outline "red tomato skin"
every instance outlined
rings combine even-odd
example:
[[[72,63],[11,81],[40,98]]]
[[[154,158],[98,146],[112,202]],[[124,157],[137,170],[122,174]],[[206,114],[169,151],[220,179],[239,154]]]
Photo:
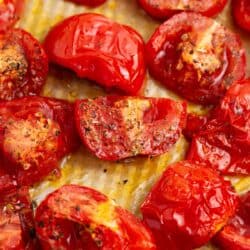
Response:
[[[141,207],[144,222],[149,226],[153,233],[159,250],[166,250],[166,245],[168,250],[190,250],[201,246],[206,243],[226,224],[228,220],[235,212],[238,203],[237,196],[233,191],[229,182],[225,181],[216,171],[204,165],[192,163],[187,161],[182,161],[169,166],[162,176],[149,193]]]
[[[191,160],[203,162],[215,168],[224,174],[229,174],[250,175],[250,158],[249,154],[250,146],[250,132],[249,128],[250,114],[250,97],[249,99],[250,91],[250,80],[243,80],[233,84],[227,92],[219,107],[216,110],[210,120],[200,132],[195,135],[192,141],[187,158]]]
[[[215,238],[215,241],[220,248],[220,249],[227,250],[249,250],[250,248],[250,238],[249,234],[250,226],[250,192],[249,192],[245,194],[240,198],[240,205],[235,216],[231,219],[229,223],[225,226],[221,232],[219,232]]]
[[[27,97],[6,102],[0,103],[0,115],[1,119],[0,126],[0,148],[3,155],[4,169],[14,175],[16,175],[18,184],[23,185],[31,185],[48,175],[52,170],[57,169],[59,161],[62,157],[70,153],[76,149],[78,145],[78,138],[72,118],[73,109],[73,105],[68,102],[51,98],[39,97]]]
[[[91,7],[96,7],[106,2],[106,0],[69,0],[75,3],[85,5]]]
[[[159,98],[131,97],[109,96],[107,97],[101,97],[94,100],[86,99],[77,101],[75,107],[75,119],[78,132],[83,142],[91,152],[101,159],[113,161],[135,156],[136,155],[159,155],[168,151],[178,140],[185,125],[186,119],[186,104],[182,102],[176,102],[169,99]]]
[[[238,26],[245,30],[249,32],[250,30],[250,2],[247,0],[233,0],[232,3],[232,7],[233,15],[234,19]]]
[[[217,104],[228,88],[234,81],[243,79],[245,75],[246,63],[246,55],[241,43],[239,36],[231,32],[221,25],[217,24],[214,20],[194,13],[187,13],[183,12],[174,16],[159,26],[151,37],[146,45],[146,60],[148,64],[150,74],[168,88],[174,91],[189,101],[206,105]],[[207,52],[204,52],[198,48],[198,38],[202,41],[208,29],[215,29],[211,39],[211,47],[202,47]],[[214,61],[209,60],[204,62],[208,56],[208,52]]]
[[[31,96],[39,94],[45,82],[48,72],[48,59],[46,54],[44,50],[37,40],[30,34],[23,30],[19,29],[13,29],[4,33],[0,34],[0,40],[3,44],[1,46],[0,50],[2,53],[6,53],[7,50],[14,47],[15,54],[9,52],[9,54],[4,54],[4,62],[8,63],[8,60],[15,62],[14,67],[10,64],[8,65],[16,74],[20,74],[22,76],[18,77],[12,75],[8,75],[8,73],[2,73],[1,75],[0,82],[3,86],[1,90],[0,96],[0,100],[11,100],[16,98],[20,98],[26,96]],[[20,61],[16,60],[15,56],[19,56],[20,54],[24,61]],[[22,73],[22,70],[27,71]],[[16,51],[20,49],[20,52]]]
[[[136,95],[141,88],[145,77],[144,46],[143,40],[139,34],[131,28],[114,22],[101,15],[95,14],[81,14],[67,19],[55,26],[49,33],[45,40],[44,45],[49,57],[50,61],[72,70],[80,77],[88,78],[107,88],[117,88],[131,95]]]
[[[108,250],[112,249],[119,250],[155,250],[156,248],[150,232],[139,220],[127,211],[116,205],[104,195],[90,188],[73,185],[65,185],[48,196],[38,207],[35,215],[37,234],[39,239],[44,250],[55,249],[78,249],[95,250],[99,249],[104,250]],[[98,211],[102,212],[102,217],[98,217]],[[110,225],[111,222],[115,227],[115,231]],[[106,219],[105,213],[109,214]]]
[[[138,1],[142,7],[148,14],[154,18],[162,20],[163,19],[164,20],[180,12],[185,11],[190,11],[202,14],[202,15],[210,17],[214,16],[221,12],[224,8],[227,2],[227,0],[223,0],[213,1],[210,6],[206,6],[207,1],[190,1],[188,2],[192,2],[187,6],[180,9],[177,5],[179,4],[178,1],[174,1],[177,3],[171,3],[175,5],[175,6],[164,6],[164,4],[167,5],[168,1],[156,0],[151,1],[149,0],[138,0]]]

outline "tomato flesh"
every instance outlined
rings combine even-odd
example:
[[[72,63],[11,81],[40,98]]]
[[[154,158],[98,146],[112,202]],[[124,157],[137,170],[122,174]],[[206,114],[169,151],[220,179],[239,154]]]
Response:
[[[166,245],[168,250],[190,250],[194,248],[199,247],[206,243],[226,224],[228,220],[235,212],[237,204],[237,196],[233,191],[229,182],[225,181],[216,171],[204,165],[196,164],[192,162],[185,161],[179,162],[169,166],[155,186],[154,186],[141,207],[144,221],[151,229],[155,237],[159,250],[166,250]]]
[[[186,103],[176,102],[169,99],[159,98],[129,97],[112,96],[100,97],[93,100],[89,99],[81,100],[77,100],[75,108],[75,117],[77,128],[83,142],[89,149],[93,153],[100,159],[109,160],[117,160],[139,155],[158,155],[167,152],[178,140],[185,125],[186,117]]]
[[[106,0],[69,0],[69,1],[79,4],[85,5],[91,7],[96,7],[106,2]]]
[[[247,0],[233,0],[232,3],[233,16],[235,21],[238,25],[240,27],[245,30],[249,32],[250,30],[250,2]]]
[[[189,152],[188,157],[189,160],[204,162],[219,170],[224,174],[250,175],[250,158],[249,154],[250,150],[250,97],[250,80],[243,80],[234,84],[233,84],[222,101],[220,105],[207,124],[203,128],[201,131],[194,136]]]
[[[131,28],[114,22],[101,15],[93,14],[81,14],[67,19],[55,26],[49,33],[45,40],[44,45],[49,57],[50,61],[70,69],[77,73],[78,76],[90,79],[107,88],[116,88],[121,90],[126,93],[133,95],[137,94],[141,88],[145,77],[144,48],[144,43],[141,37],[136,31]]]
[[[18,183],[22,185],[31,185],[48,175],[52,170],[57,168],[59,160],[64,156],[74,150],[78,144],[78,140],[75,131],[74,123],[71,118],[73,111],[73,106],[65,101],[41,97],[27,97],[7,102],[0,103],[0,148],[3,155],[3,164],[5,169],[17,177]]]
[[[151,235],[147,228],[136,218],[127,211],[118,206],[104,195],[92,189],[75,185],[65,185],[48,196],[40,205],[37,209],[35,218],[38,237],[44,250],[55,249],[75,249],[82,250],[113,249],[120,250],[124,249],[133,250],[151,250],[156,249]]]
[[[245,50],[242,47],[239,37],[212,19],[193,13],[181,13],[174,16],[158,27],[146,45],[146,54],[149,70],[152,76],[163,84],[168,88],[190,101],[201,104],[217,104],[221,97],[223,97],[226,91],[233,82],[241,79],[245,76],[246,62]]]

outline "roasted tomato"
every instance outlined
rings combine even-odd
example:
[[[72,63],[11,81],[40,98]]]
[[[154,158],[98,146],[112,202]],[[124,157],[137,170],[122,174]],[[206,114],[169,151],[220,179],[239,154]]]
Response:
[[[82,14],[76,16],[70,17],[54,27],[47,36],[44,44],[50,60],[55,63],[75,71],[79,77],[84,77],[95,81],[101,85],[110,88],[114,87],[133,95],[138,93],[143,83],[145,75],[144,54],[144,43],[140,35],[131,28],[114,22],[101,15],[95,14]]]
[[[234,19],[239,26],[243,29],[247,31],[250,31],[250,1],[248,0],[233,0],[232,3],[232,7]]]
[[[216,171],[206,166],[186,161],[170,165],[158,182],[153,188],[142,205],[141,209],[144,221],[151,229],[155,237],[159,250],[190,250],[204,244],[224,226],[235,212],[238,203],[237,196],[233,191],[229,182],[225,181]]]
[[[85,6],[95,7],[100,5],[104,3],[105,2],[107,1],[105,0],[70,0],[68,1],[74,2],[78,4],[87,5]]]
[[[121,250],[151,250],[156,249],[151,235],[147,228],[136,218],[132,214],[118,206],[104,195],[92,189],[75,185],[68,185],[62,187],[48,196],[37,209],[35,218],[36,222],[37,235],[44,250],[57,249],[61,249],[96,250],[100,249],[104,250],[108,249]]]
[[[1,1],[0,2],[0,32],[7,30],[7,28],[8,28],[14,25],[19,18],[19,16],[21,13],[22,8],[24,3],[24,0],[3,0]]]
[[[141,5],[148,14],[155,18],[160,19],[165,19],[179,12],[184,11],[191,11],[200,13],[206,16],[213,16],[217,14],[222,11],[227,2],[227,0],[208,0],[210,1],[204,0],[169,0],[138,0]]]
[[[22,188],[9,190],[8,193],[4,194],[0,193],[0,249],[7,250],[38,250],[38,245],[35,237],[35,233],[33,215],[28,195],[28,189],[24,187]]]
[[[77,100],[75,108],[75,118],[79,134],[84,144],[99,158],[106,160],[117,160],[139,155],[158,155],[168,151],[174,145],[181,135],[182,129],[185,125],[186,117],[186,103],[176,102],[169,99],[159,98],[129,97],[110,96],[108,97],[100,97],[93,100],[89,99],[81,100]]]
[[[72,118],[73,106],[65,101],[40,97],[27,97],[11,101],[0,103],[0,149],[4,157],[4,166],[7,171],[17,176],[17,183],[24,185],[30,185],[46,176],[52,170],[58,166],[58,161],[65,155],[75,149],[78,143],[74,127],[74,122]]]
[[[220,247],[221,249],[228,250],[249,250],[250,248],[250,192],[248,192],[248,193],[242,196],[240,201],[240,205],[236,214],[217,236],[216,235],[215,241]]]
[[[146,49],[146,53],[149,69],[152,76],[174,91],[188,100],[202,104],[216,104],[233,82],[244,77],[246,62],[245,53],[238,36],[225,28],[212,19],[193,13],[182,13],[174,16],[161,25],[155,32],[147,44]]]
[[[244,80],[237,83],[233,84],[228,91],[221,104],[211,119],[199,133],[194,136],[188,156],[188,159],[196,161],[205,162],[225,174],[250,174],[250,154],[249,156],[250,148],[250,80]]]
[[[9,100],[26,96],[34,95],[39,94],[45,82],[48,71],[48,60],[45,52],[37,40],[28,33],[23,30],[19,29],[15,29],[4,33],[0,34],[0,100]]]

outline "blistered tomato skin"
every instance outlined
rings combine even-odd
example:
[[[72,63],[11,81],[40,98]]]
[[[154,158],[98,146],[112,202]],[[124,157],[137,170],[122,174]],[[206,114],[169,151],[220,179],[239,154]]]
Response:
[[[234,214],[238,203],[237,195],[233,191],[229,182],[225,181],[216,171],[204,165],[197,164],[187,161],[182,161],[169,166],[160,179],[152,189],[141,207],[144,222],[147,224],[154,234],[159,250],[190,250],[201,246],[209,241],[228,221]]]
[[[193,13],[187,13],[183,12],[174,16],[158,27],[146,45],[146,56],[149,69],[152,76],[163,84],[168,88],[190,101],[201,104],[217,104],[226,91],[235,80],[240,80],[245,76],[246,62],[246,58],[245,51],[242,47],[239,37],[212,19]]]
[[[36,95],[40,93],[42,88],[45,83],[48,71],[48,60],[47,56],[45,52],[37,40],[30,34],[23,30],[19,29],[13,29],[4,33],[0,34],[0,82],[1,88],[0,96],[0,100],[11,100],[16,98],[20,98],[25,96],[29,96]]]
[[[78,76],[90,79],[107,88],[117,88],[130,95],[137,95],[144,81],[145,73],[144,50],[144,43],[141,37],[136,31],[129,27],[114,22],[101,15],[95,14],[81,14],[67,19],[55,26],[49,33],[45,40],[44,45],[49,57],[50,61],[75,71]]]
[[[230,221],[217,236],[216,235],[215,241],[222,250],[249,250],[250,248],[250,237],[249,233],[250,231],[250,192],[248,192],[241,197],[240,201],[240,205],[238,209],[236,214]]]
[[[196,12],[202,14],[206,16],[214,16],[221,12],[225,6],[227,2],[227,0],[217,0],[213,1],[201,0],[187,0],[189,1],[177,0],[174,1],[170,0],[138,0],[143,9],[150,15],[155,18],[158,19],[166,19],[171,16],[180,12],[185,11],[189,11]]]
[[[188,155],[188,159],[195,161],[203,162],[222,172],[224,174],[250,175],[250,158],[249,154],[250,150],[250,123],[249,125],[250,117],[250,80],[242,80],[242,81],[235,83],[230,87],[218,108],[216,110],[208,123],[203,128],[200,132],[195,135],[192,141]]]
[[[53,170],[57,168],[62,157],[76,149],[78,145],[78,138],[76,134],[74,123],[72,119],[73,105],[65,101],[42,97],[27,97],[11,101],[0,103],[0,149],[3,156],[3,168],[12,175],[16,176],[18,184],[23,185],[31,185],[45,177]]]
[[[111,249],[118,250],[155,250],[156,248],[150,232],[139,220],[130,213],[118,206],[104,195],[90,188],[74,185],[65,185],[51,194],[41,203],[37,209],[35,218],[36,222],[37,235],[44,250],[57,249],[62,249],[69,250],[73,249],[84,250],[107,250]]]
[[[114,161],[138,155],[149,155],[153,156],[162,154],[168,151],[179,139],[186,122],[186,103],[173,101],[169,99],[159,98],[129,97],[113,96],[108,97],[100,97],[93,100],[89,99],[77,100],[75,107],[75,118],[77,128],[83,143],[88,147],[91,152],[101,159]]]
[[[233,16],[235,21],[238,25],[238,26],[247,31],[250,32],[250,2],[247,0],[233,0],[232,2],[232,6]]]
[[[85,5],[91,7],[96,7],[106,2],[106,0],[68,0],[70,1],[78,4]]]

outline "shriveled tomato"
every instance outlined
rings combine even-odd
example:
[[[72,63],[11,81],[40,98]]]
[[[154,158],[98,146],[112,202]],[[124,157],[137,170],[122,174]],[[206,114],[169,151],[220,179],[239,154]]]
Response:
[[[95,7],[100,5],[104,3],[105,2],[107,1],[105,0],[68,0],[74,2],[78,4],[87,5],[85,6]]]
[[[232,3],[232,7],[234,19],[239,26],[243,29],[247,31],[250,31],[250,1],[248,0],[233,0]]]
[[[75,118],[79,134],[83,142],[89,149],[93,153],[99,158],[106,160],[117,160],[139,155],[158,155],[168,151],[174,145],[181,135],[182,129],[185,125],[186,117],[186,104],[168,99],[160,98],[130,97],[111,96],[106,97],[102,97],[92,100],[91,99],[79,100],[76,102],[75,113]]]
[[[39,94],[45,82],[48,71],[48,60],[44,50],[36,39],[30,34],[23,30],[19,29],[13,29],[1,34],[0,35],[0,100],[9,100],[26,96],[34,95]]]
[[[39,239],[44,250],[57,249],[99,250],[151,250],[156,249],[151,235],[147,228],[136,218],[132,214],[118,206],[114,202],[104,195],[92,189],[75,185],[65,185],[51,194],[42,202],[38,208],[35,216],[37,233]]]
[[[200,13],[206,16],[213,16],[217,14],[222,11],[227,2],[227,0],[138,0],[141,5],[148,14],[155,18],[160,19],[165,19],[179,12],[184,11],[191,11]]]
[[[136,31],[129,27],[114,22],[101,15],[95,14],[83,14],[71,17],[63,21],[54,27],[49,33],[45,40],[44,45],[49,57],[50,61],[75,71],[79,77],[83,77],[95,81],[99,84],[108,88],[117,88],[129,94],[137,94],[143,83],[145,75],[144,54],[144,43],[141,37]]]
[[[78,141],[75,131],[74,122],[72,118],[73,109],[73,105],[61,100],[52,99],[41,97],[27,97],[11,101],[0,103],[0,149],[4,157],[4,166],[7,171],[17,176],[18,183],[24,185],[29,185],[40,180],[47,175],[58,166],[58,161],[65,155],[69,153],[76,148]]]
[[[244,78],[246,65],[245,51],[242,47],[238,36],[221,25],[212,19],[193,13],[182,13],[174,16],[161,25],[159,27],[152,36],[146,46],[146,54],[149,68],[151,75],[168,87],[188,100],[202,104],[216,104],[225,93],[231,84],[236,80]]]
[[[159,250],[191,250],[204,244],[222,228],[228,221],[230,217],[234,215],[238,201],[237,196],[233,191],[229,182],[224,180],[216,171],[204,165],[192,163],[193,162],[183,161],[169,166],[160,179],[151,191],[142,205],[141,209],[144,221],[151,229],[155,237]]]
[[[2,0],[0,4],[0,32],[7,30],[8,27],[14,26],[14,25],[19,18],[19,16],[21,13],[24,2],[24,0]]]
[[[249,250],[250,248],[250,192],[249,192],[242,196],[240,201],[240,205],[236,214],[230,221],[216,237],[215,239],[216,243],[220,246],[221,249],[228,250]]]
[[[0,196],[4,195],[6,193],[10,192],[10,190],[12,190],[16,188],[17,183],[14,177],[9,175],[5,169],[1,168],[0,169]]]
[[[196,161],[205,162],[225,174],[250,174],[250,94],[250,80],[243,80],[233,85],[229,90],[211,119],[205,126],[193,139],[188,156],[188,159]]]

